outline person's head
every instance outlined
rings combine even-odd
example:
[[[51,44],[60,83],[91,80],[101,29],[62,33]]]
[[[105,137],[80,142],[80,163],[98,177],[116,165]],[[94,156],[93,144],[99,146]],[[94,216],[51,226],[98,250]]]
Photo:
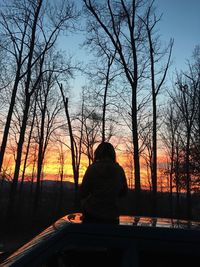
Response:
[[[94,153],[94,162],[100,160],[109,159],[113,161],[114,162],[116,162],[116,154],[114,148],[111,143],[105,142],[103,142],[99,144]]]

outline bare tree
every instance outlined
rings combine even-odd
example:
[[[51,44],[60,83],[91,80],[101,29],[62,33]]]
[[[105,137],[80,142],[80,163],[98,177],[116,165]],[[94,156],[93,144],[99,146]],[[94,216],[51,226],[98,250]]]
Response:
[[[196,110],[196,114],[194,120],[194,126],[192,132],[192,140],[191,159],[190,159],[192,171],[192,176],[195,177],[195,183],[196,183],[195,187],[195,191],[198,191],[199,181],[198,176],[199,178],[200,170],[200,121],[200,45],[197,45],[194,50],[192,58],[192,64],[190,65],[193,73],[193,77],[197,77],[195,79],[197,83],[197,95]]]
[[[24,62],[27,60],[27,56],[23,58],[23,54],[25,49],[26,37],[28,30],[28,21],[30,17],[30,10],[26,9],[25,17],[21,15],[20,9],[17,17],[16,14],[16,10],[20,6],[15,6],[15,3],[13,7],[9,6],[4,10],[6,11],[1,11],[1,31],[4,37],[3,41],[0,46],[15,58],[16,64],[15,68],[16,72],[14,80],[12,94],[6,122],[1,146],[0,161],[0,172],[2,167],[4,155],[6,147],[9,130],[13,111],[15,103],[15,100],[19,83],[23,76],[21,72],[23,67]],[[11,11],[8,10],[9,7]],[[21,19],[21,23],[19,23]]]
[[[113,91],[112,85],[114,81],[119,74],[116,68],[113,67],[116,54],[116,49],[114,52],[109,50],[109,47],[107,47],[107,42],[102,37],[97,29],[93,29],[95,30],[89,34],[87,38],[86,44],[90,47],[90,51],[95,55],[95,61],[93,65],[89,65],[90,70],[89,75],[90,80],[94,81],[95,87],[94,89],[96,93],[95,97],[101,101],[101,107],[100,107],[102,114],[102,142],[108,139],[106,135],[106,127],[108,106],[111,104],[108,98],[114,99],[115,98],[110,95],[110,91]],[[109,138],[109,132],[108,135]]]
[[[159,51],[161,50],[159,46],[160,44],[158,37],[159,36],[155,36],[155,29],[157,25],[161,18],[161,15],[158,19],[154,11],[154,0],[152,0],[148,8],[147,12],[144,18],[140,17],[146,28],[148,42],[148,46],[150,62],[150,76],[151,84],[152,106],[152,122],[153,120],[152,127],[152,167],[151,171],[152,177],[152,184],[153,200],[152,211],[153,215],[156,215],[157,205],[157,101],[158,95],[161,89],[166,77],[170,62],[172,51],[173,43],[172,39],[169,44],[169,48],[165,51]],[[169,49],[167,62],[164,67],[161,68],[160,63],[159,63],[166,54]],[[160,70],[155,70],[159,67]],[[156,69],[156,65],[158,66]]]
[[[153,153],[152,144],[152,122],[148,121],[151,120],[148,118],[146,122],[145,120],[145,124],[144,126],[141,122],[140,125],[140,139],[142,142],[141,149],[140,147],[140,152],[142,157],[145,161],[147,173],[148,183],[149,183],[150,191],[152,191],[152,169],[152,157]]]
[[[37,168],[37,174],[35,198],[35,210],[37,209],[39,202],[41,182],[41,177],[43,165],[48,144],[52,135],[60,126],[59,120],[57,121],[59,116],[62,109],[61,100],[59,96],[60,95],[56,96],[56,92],[54,92],[55,88],[55,82],[54,71],[53,69],[48,72],[42,77],[39,90],[37,102],[39,110],[36,116],[36,126],[37,128],[36,141],[38,145]]]
[[[166,115],[164,121],[162,137],[162,139],[166,147],[168,158],[169,156],[169,183],[170,201],[170,205],[171,215],[173,218],[173,184],[175,181],[177,196],[177,208],[176,213],[178,216],[179,198],[179,163],[180,157],[179,153],[180,147],[180,135],[181,137],[180,131],[181,119],[180,112],[176,107],[175,102],[174,104],[173,101],[169,103],[169,107],[166,110]]]
[[[177,75],[176,90],[173,95],[172,92],[170,95],[174,102],[180,112],[181,117],[182,121],[182,137],[184,144],[184,169],[186,185],[187,201],[187,215],[190,219],[192,215],[191,212],[192,207],[191,194],[191,163],[190,165],[191,152],[192,130],[194,126],[194,123],[197,111],[198,92],[199,84],[199,77],[196,76],[189,64],[189,69],[188,73],[180,74]]]
[[[45,0],[40,0],[34,3],[29,0],[25,0],[21,6],[14,1],[13,3],[15,15],[10,16],[9,10],[7,17],[13,17],[15,23],[19,29],[19,34],[15,37],[12,27],[7,25],[7,19],[3,13],[3,21],[5,25],[5,28],[9,37],[13,43],[14,49],[9,51],[16,58],[17,70],[17,75],[16,77],[17,81],[14,85],[13,94],[8,117],[4,133],[1,156],[3,157],[7,141],[8,133],[13,109],[15,102],[16,93],[19,85],[19,81],[23,81],[24,98],[23,117],[18,142],[16,161],[14,175],[10,193],[10,203],[14,203],[15,194],[17,187],[23,146],[28,116],[30,109],[31,98],[39,85],[43,72],[43,63],[48,52],[55,44],[60,31],[71,27],[71,24],[76,16],[74,12],[73,4],[69,4],[68,1],[61,1],[61,6],[54,8],[51,6],[45,5]],[[33,70],[34,66],[40,60],[40,69],[38,74],[36,77]],[[49,22],[47,27],[46,22],[47,18]],[[20,10],[20,16],[16,13]]]
[[[65,110],[65,114],[67,119],[67,124],[69,133],[70,143],[70,147],[72,164],[73,174],[75,189],[75,201],[74,199],[75,208],[78,204],[78,189],[79,173],[79,169],[81,156],[80,149],[78,149],[77,144],[75,140],[74,133],[72,127],[72,125],[69,111],[68,102],[69,100],[67,96],[66,98],[64,93],[63,86],[63,85],[58,83],[62,97]],[[81,146],[81,142],[80,140],[80,144]]]
[[[59,143],[58,141],[59,148],[58,146],[59,151],[58,160],[60,166],[59,169],[60,186],[59,195],[58,208],[61,208],[62,207],[63,197],[63,186],[64,174],[65,158],[65,152],[63,147],[63,143],[61,140]]]
[[[131,90],[131,126],[134,154],[133,152],[134,159],[135,181],[135,187],[136,195],[139,196],[141,187],[140,184],[140,168],[139,155],[138,132],[137,109],[138,111],[137,102],[137,97],[138,81],[141,77],[141,74],[139,70],[138,61],[140,56],[141,48],[140,44],[143,38],[142,33],[142,26],[137,15],[141,11],[145,4],[144,1],[109,1],[111,0],[104,1],[100,4],[90,0],[84,0],[85,6],[91,18],[90,22],[88,26],[88,31],[98,30],[102,32],[101,36],[110,44],[110,51],[116,51],[116,55],[115,60],[125,74],[126,80]],[[141,72],[143,72],[145,61],[141,68]],[[139,200],[138,202],[138,208],[139,206]]]
[[[84,109],[83,122],[83,138],[82,142],[83,144],[83,152],[88,158],[88,163],[89,165],[93,163],[94,159],[94,153],[95,145],[100,141],[99,137],[101,132],[101,116],[98,114],[93,110],[89,110],[86,108]]]
[[[24,182],[26,169],[28,161],[29,153],[31,145],[31,141],[34,128],[36,115],[37,105],[37,93],[39,92],[36,92],[36,94],[34,98],[35,102],[34,100],[32,111],[32,119],[30,123],[30,129],[28,135],[27,145],[25,153],[25,157],[24,160],[22,173],[21,178],[20,189],[20,193],[22,193],[23,184]]]

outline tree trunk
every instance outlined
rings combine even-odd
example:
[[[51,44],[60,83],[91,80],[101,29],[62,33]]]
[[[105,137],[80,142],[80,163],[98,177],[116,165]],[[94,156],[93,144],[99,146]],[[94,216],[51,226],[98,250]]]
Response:
[[[186,186],[187,194],[186,192],[187,198],[187,217],[190,221],[192,218],[192,210],[191,193],[191,189],[190,172],[190,166],[189,168],[190,163],[189,159],[190,153],[190,130],[187,134],[187,138],[186,151],[186,158],[185,162],[186,172]]]
[[[9,197],[8,212],[8,214],[11,214],[12,216],[14,204],[17,192],[18,181],[20,168],[21,163],[21,159],[23,147],[24,139],[25,135],[29,109],[30,103],[30,95],[27,95],[26,100],[26,105],[24,111],[22,123],[20,130],[20,134],[17,148],[17,152],[15,168],[13,179],[11,186]]]
[[[153,196],[152,211],[152,215],[155,216],[157,215],[157,114],[155,90],[153,93],[153,142],[152,161],[152,190]]]
[[[75,198],[74,202],[75,208],[76,208],[78,201],[78,188],[79,172],[78,168],[76,165],[76,159],[75,142],[72,129],[70,117],[68,109],[68,98],[65,98],[63,91],[62,85],[63,84],[59,85],[63,100],[63,104],[64,102],[66,116],[69,130],[70,141],[71,155],[72,165],[74,181]]]
[[[173,183],[173,175],[174,159],[174,145],[172,144],[171,152],[171,156],[170,169],[170,210],[171,218],[173,218],[173,187],[172,189]]]
[[[135,207],[135,211],[136,215],[139,215],[141,209],[140,198],[141,189],[140,178],[140,167],[139,154],[138,135],[137,122],[137,118],[136,95],[136,91],[134,91],[133,93],[132,91],[133,97],[132,96],[133,101],[132,106],[133,106],[132,111],[132,125],[133,143],[134,149],[133,153],[134,161],[134,166],[135,174],[134,172],[135,182],[135,201],[134,205]]]
[[[33,117],[30,130],[28,140],[27,148],[25,157],[24,162],[23,170],[21,179],[20,188],[20,194],[21,196],[24,180],[24,179],[26,168],[29,152],[31,140],[34,124],[36,111],[36,103],[37,103],[35,99],[34,111],[33,112]]]
[[[0,154],[0,174],[2,168],[5,151],[7,143],[8,136],[10,127],[11,121],[12,116],[15,103],[16,96],[17,92],[18,85],[20,80],[20,67],[18,64],[17,73],[16,71],[16,76],[12,93],[11,100],[8,113],[3,135],[1,147]]]
[[[40,194],[41,178],[42,168],[44,157],[44,152],[45,154],[44,147],[44,127],[45,121],[46,107],[46,103],[47,99],[45,95],[45,97],[44,106],[42,110],[42,115],[40,127],[40,132],[38,148],[38,154],[37,167],[37,171],[36,188],[35,195],[34,206],[34,210],[36,211],[38,207],[39,203]]]
[[[179,192],[180,194],[179,190],[180,192],[179,187],[179,166],[178,151],[177,153],[177,159],[175,165],[175,172],[176,188],[176,214],[177,218],[180,218],[180,196]]]

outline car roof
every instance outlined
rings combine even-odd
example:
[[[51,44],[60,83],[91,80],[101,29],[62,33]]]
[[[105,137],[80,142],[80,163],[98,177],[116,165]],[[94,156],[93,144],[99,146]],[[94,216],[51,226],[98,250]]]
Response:
[[[51,253],[58,251],[64,247],[68,246],[89,245],[91,240],[95,241],[97,245],[99,244],[104,245],[106,241],[109,246],[120,244],[129,244],[130,241],[135,240],[140,240],[140,242],[147,240],[151,240],[151,242],[160,242],[160,240],[164,240],[168,242],[175,242],[192,244],[199,249],[200,243],[200,222],[163,218],[132,216],[120,216],[120,221],[119,225],[82,224],[82,213],[75,213],[64,216],[20,248],[4,261],[2,266],[35,266],[31,265],[34,261],[38,262],[46,257]]]
[[[181,220],[183,219],[167,218],[153,217],[137,216],[133,216],[121,215],[119,218],[119,225],[123,226],[127,226],[148,227],[165,228],[186,229],[191,229],[200,230],[200,223],[199,221]],[[70,214],[63,217],[62,220],[67,221],[65,222],[75,223],[79,224],[82,223],[82,214],[80,213],[73,213],[75,214]]]

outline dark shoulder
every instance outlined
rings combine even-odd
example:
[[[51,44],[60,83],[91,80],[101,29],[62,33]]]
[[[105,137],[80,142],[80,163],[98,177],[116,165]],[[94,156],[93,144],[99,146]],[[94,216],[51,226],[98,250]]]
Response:
[[[87,167],[86,174],[90,174],[94,173],[100,169],[101,169],[101,164],[99,162],[95,162],[93,163]]]
[[[92,164],[88,166],[86,170],[85,174],[87,174],[91,173],[94,169],[95,168],[94,164]]]
[[[124,171],[120,164],[119,163],[106,160],[101,160],[103,161],[97,161],[91,164],[87,169],[87,173],[91,173],[90,174],[103,171],[109,170],[112,171],[110,170],[117,171],[119,173],[124,173]]]
[[[91,166],[92,169],[100,169],[106,167],[108,167],[119,168],[119,164],[110,160],[101,160],[94,162]]]
[[[122,171],[124,171],[122,166],[117,162],[115,164],[116,168]]]

